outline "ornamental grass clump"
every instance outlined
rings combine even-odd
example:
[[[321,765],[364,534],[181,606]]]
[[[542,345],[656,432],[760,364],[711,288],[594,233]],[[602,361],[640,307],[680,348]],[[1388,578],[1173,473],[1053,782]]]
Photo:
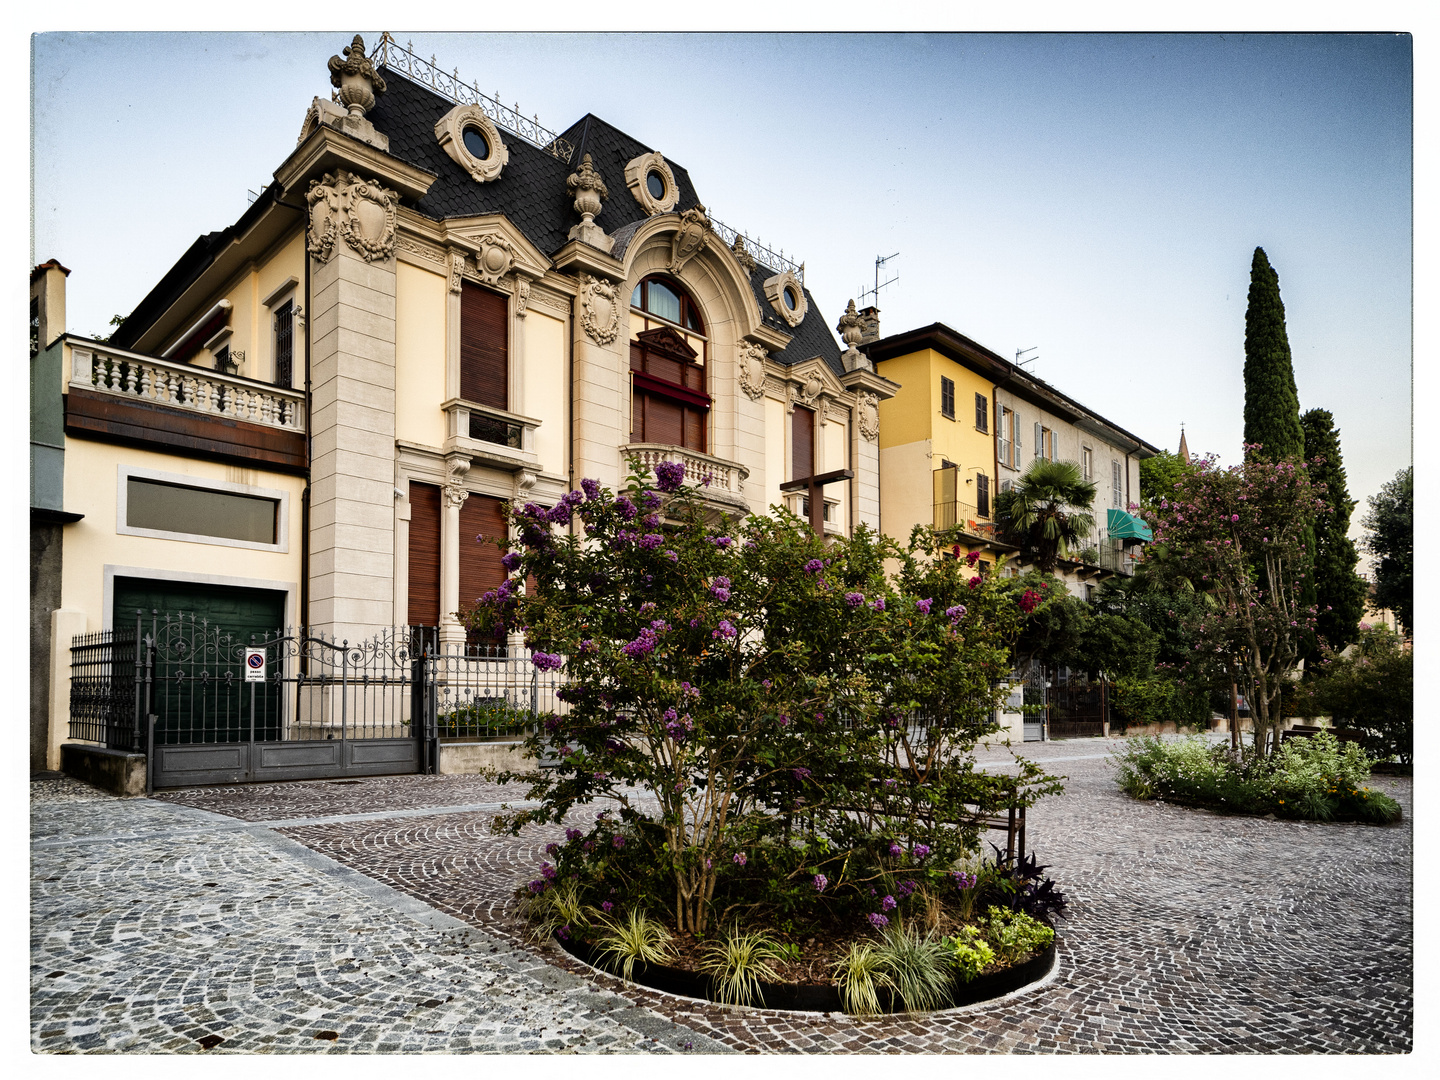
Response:
[[[624,918],[614,918],[602,915],[596,923],[601,932],[596,943],[602,964],[627,982],[632,981],[634,965],[638,961],[648,965],[662,964],[673,955],[673,937],[664,925],[635,909],[631,909]]]
[[[878,948],[880,967],[907,1012],[925,1012],[943,1007],[950,1000],[950,951],[943,940],[933,933],[922,936],[913,928],[897,924],[883,930]]]
[[[842,1007],[848,1015],[863,1017],[880,1015],[879,989],[892,989],[893,985],[880,952],[871,941],[851,942],[843,957],[834,966]]]
[[[764,1004],[761,981],[778,981],[779,976],[771,962],[785,959],[785,951],[764,933],[742,933],[737,926],[723,940],[708,945],[698,969],[712,976],[714,999],[723,1004],[748,1006],[754,1003]]]

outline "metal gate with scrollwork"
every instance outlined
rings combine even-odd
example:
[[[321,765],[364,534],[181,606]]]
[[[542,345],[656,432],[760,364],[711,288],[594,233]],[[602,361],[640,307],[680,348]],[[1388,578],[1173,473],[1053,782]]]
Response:
[[[399,627],[356,645],[301,628],[249,635],[245,641],[191,614],[137,616],[135,627],[76,639],[72,647],[72,737],[148,753],[149,786],[160,788],[222,783],[434,772],[437,764],[434,655],[424,633]],[[246,681],[246,650],[263,654],[258,681]]]

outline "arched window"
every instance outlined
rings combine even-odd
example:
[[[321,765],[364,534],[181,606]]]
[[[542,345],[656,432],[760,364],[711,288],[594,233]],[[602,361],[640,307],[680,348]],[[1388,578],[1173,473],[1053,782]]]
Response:
[[[706,390],[705,368],[707,343],[704,337],[704,321],[696,303],[674,279],[652,276],[638,283],[631,297],[632,323],[642,326],[631,341],[632,405],[631,442],[677,446],[701,452],[707,449],[707,423],[711,400]]]
[[[704,335],[704,324],[697,306],[681,286],[670,279],[658,276],[651,276],[642,280],[632,293],[631,306],[641,312],[681,327],[691,332]]]

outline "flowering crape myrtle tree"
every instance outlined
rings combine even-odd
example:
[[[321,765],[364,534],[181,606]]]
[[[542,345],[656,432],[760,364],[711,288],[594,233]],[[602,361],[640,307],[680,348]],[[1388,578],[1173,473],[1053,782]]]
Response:
[[[1304,539],[1320,513],[1329,512],[1321,490],[1310,483],[1305,463],[1292,460],[1270,461],[1251,456],[1244,464],[1221,470],[1212,457],[1202,460],[1194,472],[1182,477],[1156,510],[1143,513],[1154,530],[1155,544],[1185,567],[1192,580],[1215,599],[1212,607],[1198,611],[1191,668],[1196,674],[1225,672],[1236,676],[1251,704],[1257,750],[1278,746],[1281,691],[1315,622],[1315,610],[1301,602],[1310,562]]]
[[[547,718],[528,740],[531,757],[552,756],[554,767],[500,776],[528,781],[538,807],[503,816],[495,827],[516,832],[529,822],[559,822],[575,807],[602,798],[618,802],[618,815],[603,810],[588,831],[571,828],[531,891],[543,891],[556,876],[576,880],[593,905],[668,906],[678,930],[700,934],[717,918],[872,903],[873,882],[905,865],[938,875],[975,844],[975,827],[957,828],[965,801],[993,804],[1008,796],[1031,801],[1047,788],[1032,766],[1019,779],[985,777],[961,756],[987,731],[999,693],[992,680],[1007,668],[1005,644],[1022,612],[993,579],[962,580],[958,563],[936,569],[868,532],[826,544],[794,517],[753,517],[727,529],[709,526],[678,465],[660,464],[653,488],[638,474],[618,497],[589,478],[552,510],[532,504],[511,512],[519,541],[503,557],[514,578],[482,598],[471,619],[485,631],[523,631],[536,667],[565,670],[562,713]],[[883,573],[887,557],[904,566],[896,588]],[[518,583],[528,574],[535,586],[522,592]]]

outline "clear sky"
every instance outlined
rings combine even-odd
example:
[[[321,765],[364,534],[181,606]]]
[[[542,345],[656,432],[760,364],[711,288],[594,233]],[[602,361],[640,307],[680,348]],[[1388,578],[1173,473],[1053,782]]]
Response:
[[[1035,346],[1034,373],[1152,444],[1175,450],[1183,420],[1191,450],[1238,460],[1242,429],[1244,317],[1252,252],[1262,245],[1279,274],[1302,409],[1329,408],[1340,430],[1358,534],[1366,499],[1411,460],[1412,196],[1412,39],[1398,34],[1116,34],[574,35],[413,33],[416,50],[558,131],[592,111],[684,166],[713,215],[806,263],[806,281],[832,328],[850,298],[873,283],[875,256],[898,253],[883,275],[900,279],[880,292],[882,335],[941,321],[1006,357]],[[105,333],[110,315],[129,312],[199,234],[230,225],[293,147],[311,97],[330,93],[326,62],[358,29],[372,46],[378,31],[354,26],[321,34],[42,34],[33,38],[33,259],[57,258],[69,268],[69,329]],[[606,176],[613,198],[624,180]]]

